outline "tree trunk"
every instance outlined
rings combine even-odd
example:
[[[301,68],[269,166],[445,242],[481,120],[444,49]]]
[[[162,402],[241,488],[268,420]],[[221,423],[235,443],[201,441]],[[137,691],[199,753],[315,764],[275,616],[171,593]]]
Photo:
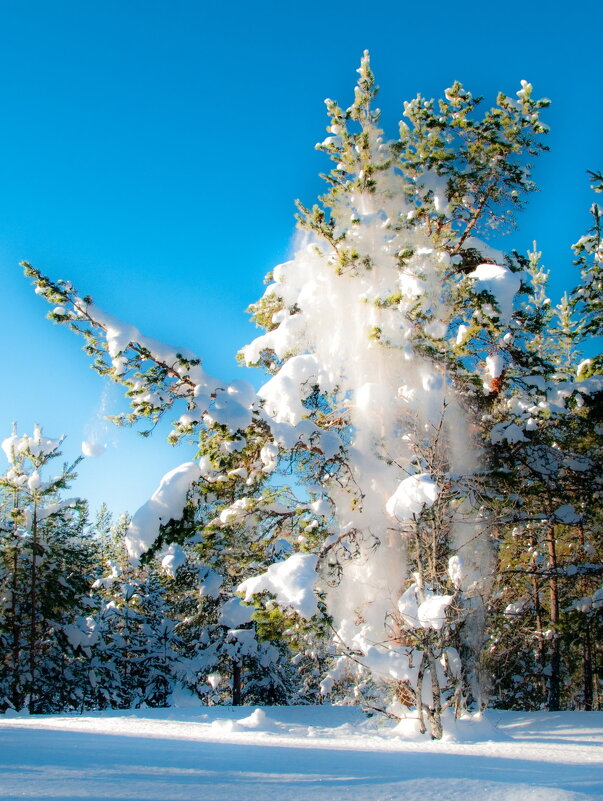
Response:
[[[15,536],[15,542],[13,558],[13,565],[11,611],[11,635],[12,641],[11,645],[12,659],[12,682],[11,703],[16,710],[20,710],[22,706],[23,701],[20,684],[21,670],[21,631],[22,617],[18,613],[18,606],[17,602],[18,590],[19,553],[17,549]]]
[[[593,688],[594,679],[593,652],[589,619],[586,614],[583,619],[582,653],[583,659],[583,697],[584,709],[587,711],[592,711],[594,707]],[[579,544],[583,555],[585,551],[585,541],[584,528],[581,522],[579,529]],[[584,576],[579,582],[579,590],[582,596],[588,595],[588,585]]]
[[[533,598],[536,620],[536,632],[537,638],[536,659],[540,673],[540,681],[543,695],[546,695],[547,690],[545,669],[546,665],[543,633],[542,612],[542,607],[540,601],[540,594],[538,576],[532,576],[532,586]]]
[[[592,646],[589,622],[586,617],[584,627],[582,644],[583,650],[583,681],[584,709],[591,712],[593,708],[593,671]]]
[[[37,606],[38,602],[37,591],[37,571],[38,541],[37,518],[37,503],[34,502],[32,528],[32,558],[30,592],[31,613],[29,640],[29,670],[30,676],[29,699],[29,703],[28,707],[30,714],[36,711],[34,696],[35,690],[37,663]]]
[[[416,706],[419,724],[419,730],[422,735],[426,730],[423,713],[422,691],[423,689],[424,671],[426,666],[426,661],[425,650],[423,652],[417,676],[417,684],[415,693],[416,695]]]
[[[560,672],[561,666],[559,634],[558,630],[559,622],[559,601],[557,576],[553,574],[549,579],[550,613],[550,620],[552,632],[551,647],[549,689],[547,703],[548,711],[558,711],[560,707]],[[555,534],[553,525],[549,525],[547,541],[549,560],[549,568],[553,571],[557,569]]]
[[[429,716],[432,739],[440,740],[443,734],[441,716],[441,699],[440,695],[441,689],[439,685],[437,674],[436,661],[431,646],[429,646],[427,659],[431,678],[432,703],[429,709]]]
[[[233,706],[241,705],[241,676],[242,672],[241,668],[241,664],[238,660],[233,660],[232,667],[232,702]]]

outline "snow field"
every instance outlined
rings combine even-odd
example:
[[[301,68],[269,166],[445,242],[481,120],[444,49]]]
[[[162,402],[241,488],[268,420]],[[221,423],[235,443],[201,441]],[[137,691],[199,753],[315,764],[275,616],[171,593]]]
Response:
[[[36,798],[52,801],[108,799],[120,801],[338,801],[472,801],[576,801],[603,798],[603,713],[522,713],[491,710],[474,720],[448,724],[443,742],[433,742],[413,735],[411,721],[394,729],[393,722],[365,718],[358,708],[322,706],[248,708],[208,707],[133,710],[62,716],[5,715],[0,720],[0,799]]]

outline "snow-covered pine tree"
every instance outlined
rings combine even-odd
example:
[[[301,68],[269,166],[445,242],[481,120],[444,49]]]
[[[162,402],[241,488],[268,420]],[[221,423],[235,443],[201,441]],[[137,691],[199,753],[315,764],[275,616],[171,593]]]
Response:
[[[441,713],[447,705],[458,711],[479,692],[477,678],[483,612],[481,597],[488,593],[492,569],[491,522],[484,504],[483,417],[502,383],[514,297],[522,287],[517,266],[474,236],[481,231],[509,224],[511,212],[532,188],[526,158],[542,149],[537,137],[546,131],[538,116],[549,101],[535,101],[525,81],[515,100],[499,94],[496,108],[476,117],[478,101],[457,82],[439,103],[418,97],[406,105],[398,141],[385,142],[373,104],[376,89],[366,53],[352,105],[346,111],[328,99],[329,136],[320,146],[336,164],[326,179],[330,189],[311,210],[300,206],[302,235],[292,262],[276,267],[264,298],[252,308],[256,321],[269,329],[242,352],[247,363],[267,365],[274,377],[258,392],[274,419],[294,423],[306,416],[325,429],[340,433],[344,455],[330,470],[301,472],[302,479],[319,486],[332,511],[330,537],[322,544],[321,561],[323,578],[336,571],[340,578],[326,596],[344,656],[361,663],[394,687],[399,703],[388,706],[390,713],[401,714],[403,706],[415,706],[422,730],[427,717],[433,737],[441,736]]]
[[[564,666],[561,700],[566,706],[600,710],[603,703],[603,622],[600,615],[603,604],[603,519],[601,509],[603,482],[603,357],[601,350],[603,295],[603,250],[602,209],[595,201],[590,208],[592,228],[573,245],[575,264],[580,270],[580,282],[569,297],[565,295],[556,310],[557,323],[552,333],[557,345],[553,352],[557,378],[561,383],[579,379],[569,402],[570,420],[563,425],[563,442],[567,452],[564,478],[568,489],[566,498],[576,513],[574,519],[563,522],[573,523],[569,540],[565,545],[568,555],[561,574],[565,589],[562,606],[564,617],[561,631]],[[591,188],[597,193],[603,192],[603,173],[590,172]]]
[[[1,517],[0,522],[0,630],[5,649],[0,669],[1,705],[18,710],[27,707],[30,712],[52,712],[79,708],[81,700],[78,690],[82,665],[81,655],[73,645],[70,637],[82,600],[88,589],[93,562],[92,549],[82,535],[87,511],[85,503],[77,499],[62,498],[62,494],[74,477],[74,470],[78,460],[55,476],[44,475],[51,460],[59,456],[62,439],[51,439],[44,436],[40,427],[36,426],[32,436],[14,433],[1,443],[10,467],[0,478]]]
[[[124,514],[115,523],[104,505],[97,516],[93,534],[99,560],[96,579],[92,585],[89,602],[89,628],[91,636],[85,646],[90,660],[86,704],[94,708],[115,707],[119,708],[168,706],[173,692],[178,686],[182,658],[179,651],[182,642],[175,632],[177,623],[162,572],[156,560],[145,560],[145,564],[133,566],[128,557],[125,538],[131,518]]]
[[[506,388],[491,416],[495,418],[491,433],[491,466],[499,482],[499,517],[506,523],[497,527],[500,544],[499,587],[495,596],[489,662],[494,677],[495,702],[501,706],[558,708],[562,705],[592,708],[598,692],[596,611],[601,571],[601,526],[599,498],[603,468],[601,446],[601,406],[602,376],[596,375],[599,356],[583,360],[583,350],[594,351],[593,334],[597,334],[597,250],[600,246],[594,205],[595,227],[575,245],[583,282],[553,310],[546,292],[546,274],[539,266],[540,254],[533,253],[523,269],[532,286],[531,296],[516,317],[522,326],[514,334],[514,346],[522,344]]]
[[[178,621],[170,616],[171,607],[157,569],[149,566],[134,568],[128,565],[121,569],[114,563],[111,573],[96,581],[93,589],[100,598],[99,610],[93,615],[95,638],[91,650],[91,694],[94,704],[101,707],[126,708],[145,706],[154,707],[168,706],[172,694],[177,686],[182,658],[178,650],[182,643],[174,631]]]
[[[243,444],[225,431],[201,432],[199,453],[206,476],[187,503],[181,520],[164,527],[145,559],[159,552],[165,576],[166,596],[177,620],[176,631],[181,644],[182,665],[180,672],[184,685],[208,703],[286,703],[294,697],[297,687],[290,662],[291,654],[282,641],[274,642],[266,626],[261,634],[252,618],[254,608],[242,604],[235,590],[248,573],[264,569],[291,547],[281,536],[287,521],[296,516],[295,511],[278,500],[285,497],[285,489],[265,490],[254,498],[241,478],[248,476],[248,469],[240,467],[241,453],[231,476],[232,454]],[[264,465],[259,456],[262,439],[255,443],[255,457],[251,455],[254,439],[248,431],[245,457],[248,464]]]

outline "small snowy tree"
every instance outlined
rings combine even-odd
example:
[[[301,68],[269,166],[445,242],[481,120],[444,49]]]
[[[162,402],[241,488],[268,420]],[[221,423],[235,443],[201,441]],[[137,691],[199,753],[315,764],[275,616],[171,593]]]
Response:
[[[109,574],[97,579],[93,586],[93,597],[97,608],[91,616],[94,638],[90,645],[90,702],[92,706],[125,708],[145,706],[155,707],[168,706],[172,693],[177,686],[181,660],[179,651],[182,641],[174,632],[178,621],[171,616],[171,609],[157,568],[145,566],[136,568],[111,562]]]
[[[285,703],[290,700],[296,687],[289,661],[291,654],[282,642],[274,643],[269,631],[259,632],[253,617],[254,609],[243,604],[236,593],[238,585],[249,573],[265,568],[289,546],[284,540],[276,540],[265,521],[275,522],[268,516],[268,493],[254,499],[245,492],[246,485],[240,481],[240,474],[228,477],[228,448],[221,450],[221,470],[210,467],[210,449],[202,448],[207,469],[211,471],[193,494],[186,507],[181,521],[174,521],[162,531],[152,550],[164,554],[161,561],[165,575],[166,593],[177,621],[176,631],[181,643],[182,664],[180,673],[186,686],[207,703],[230,702],[236,705],[243,703]],[[286,518],[294,514],[279,503],[280,515]],[[222,445],[230,446],[232,440],[222,438]],[[218,454],[214,453],[213,465],[217,464]],[[278,508],[274,499],[272,510]]]
[[[14,433],[1,443],[10,467],[0,478],[1,515],[0,520],[0,630],[5,649],[0,669],[1,704],[18,710],[26,706],[30,712],[50,712],[79,707],[80,699],[75,690],[79,682],[80,661],[76,650],[71,645],[69,637],[82,597],[88,589],[92,563],[92,552],[82,535],[86,512],[86,504],[76,499],[65,499],[60,496],[73,479],[76,462],[53,477],[44,474],[50,461],[60,455],[59,448],[62,440],[44,437],[40,427],[36,426],[32,436]]]

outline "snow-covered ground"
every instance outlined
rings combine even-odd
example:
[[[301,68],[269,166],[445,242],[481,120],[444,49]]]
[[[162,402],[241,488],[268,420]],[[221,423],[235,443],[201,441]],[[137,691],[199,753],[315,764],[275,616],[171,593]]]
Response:
[[[449,725],[444,742],[434,742],[416,737],[408,724],[393,731],[393,723],[366,719],[357,708],[321,706],[263,708],[200,707],[125,711],[63,716],[0,715],[0,799],[37,798],[46,801],[109,799],[123,801],[370,801],[577,801],[581,799],[603,799],[603,712],[520,713],[489,710],[479,720]]]

